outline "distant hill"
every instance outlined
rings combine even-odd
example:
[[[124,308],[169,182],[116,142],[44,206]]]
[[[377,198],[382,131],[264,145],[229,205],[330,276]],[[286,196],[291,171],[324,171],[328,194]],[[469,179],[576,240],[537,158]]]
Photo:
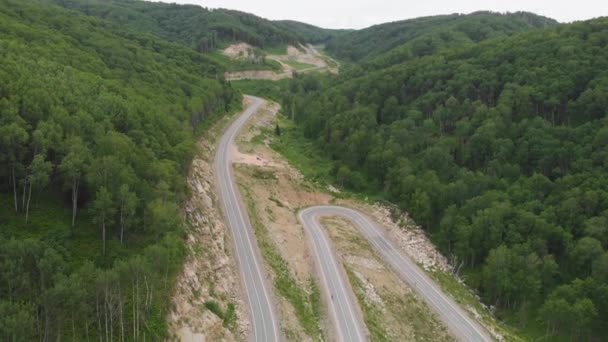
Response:
[[[305,23],[289,20],[273,21],[278,26],[282,27],[286,30],[290,31],[299,36],[304,41],[315,44],[320,43],[324,43],[339,36],[352,31],[347,29],[326,29]]]
[[[339,58],[352,61],[367,61],[398,47],[389,58],[394,61],[398,61],[410,55],[418,57],[431,54],[443,49],[479,42],[487,39],[507,36],[515,33],[557,24],[555,20],[525,12],[502,14],[490,12],[477,12],[466,15],[456,14],[425,17],[382,24],[340,35],[328,42],[327,51]]]
[[[51,3],[110,21],[125,28],[140,32],[150,33],[167,40],[184,44],[200,52],[209,52],[236,42],[246,42],[256,47],[265,48],[280,45],[323,41],[337,36],[338,30],[327,30],[301,23],[289,21],[274,22],[251,14],[233,10],[221,9],[210,9],[196,5],[182,5],[134,0],[43,0]]]

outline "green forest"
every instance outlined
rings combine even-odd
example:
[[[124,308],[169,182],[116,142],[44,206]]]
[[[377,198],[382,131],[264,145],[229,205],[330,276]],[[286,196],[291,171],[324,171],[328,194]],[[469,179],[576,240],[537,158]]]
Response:
[[[240,95],[218,77],[224,71],[204,56],[184,46],[166,42],[148,34],[139,34],[117,29],[115,25],[38,1],[5,0],[0,5],[0,217],[0,341],[109,340],[161,340],[167,332],[165,317],[174,280],[184,255],[183,238],[186,227],[181,218],[181,203],[187,195],[185,178],[194,150],[194,142],[209,121],[240,106]]]
[[[272,21],[238,11],[132,0],[3,0],[0,9],[0,341],[166,340],[168,333],[166,318],[175,281],[185,257],[184,239],[189,228],[182,218],[182,204],[189,196],[186,178],[197,141],[217,118],[240,109],[242,90],[281,101],[284,113],[297,124],[293,132],[302,150],[327,167],[326,180],[348,191],[393,203],[413,216],[470,287],[496,312],[496,316],[519,330],[524,339],[600,341],[608,337],[608,43],[608,18],[565,24],[527,12],[454,14],[394,22],[359,30],[329,30],[294,21]],[[278,82],[245,81],[232,84],[223,79],[224,71],[248,69],[249,63],[230,61],[216,50],[243,40],[261,52],[299,43],[325,44],[323,50],[343,63],[339,75],[309,74]],[[267,63],[262,68],[279,69],[277,64]]]
[[[84,14],[104,19],[132,30],[147,33],[151,33],[163,39],[183,44],[203,53],[208,53],[232,43],[245,42],[260,48],[266,48],[288,44],[293,44],[311,42],[318,43],[326,41],[342,33],[342,30],[326,30],[306,24],[292,21],[279,21],[275,22],[258,17],[254,15],[233,10],[219,9],[209,9],[194,5],[181,5],[128,0],[43,0],[71,9],[76,10]]]
[[[301,135],[314,142],[315,152],[332,162],[331,178],[338,184],[353,191],[374,194],[396,204],[411,214],[487,304],[496,307],[498,316],[525,330],[529,325],[548,334],[574,340],[600,340],[607,336],[608,306],[608,76],[608,19],[604,18],[562,26],[518,14],[514,23],[524,20],[545,28],[531,29],[526,25],[516,28],[511,24],[501,33],[477,43],[452,44],[451,38],[425,53],[412,55],[395,63],[395,51],[416,48],[406,44],[384,53],[381,46],[372,63],[353,64],[338,77],[300,76],[290,82],[283,100],[286,112],[293,116]],[[474,36],[489,30],[479,16],[457,18]],[[357,44],[334,45],[328,44],[337,54],[359,59]],[[369,33],[362,30],[341,37],[365,43]],[[441,25],[435,25],[418,36],[442,35]],[[498,24],[510,18],[496,15]],[[453,32],[457,43],[460,33]]]
[[[466,15],[456,14],[425,17],[382,24],[336,36],[327,42],[327,50],[340,59],[361,62],[371,61],[376,57],[382,55],[382,63],[401,61],[409,57],[418,57],[435,53],[442,49],[457,47],[473,44],[488,39],[503,37],[516,33],[557,24],[555,20],[525,12],[509,13],[501,15],[496,13],[481,11]]]

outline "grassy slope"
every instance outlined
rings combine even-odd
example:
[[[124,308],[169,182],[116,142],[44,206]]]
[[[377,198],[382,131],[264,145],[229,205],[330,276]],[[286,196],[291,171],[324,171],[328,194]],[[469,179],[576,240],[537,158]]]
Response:
[[[312,43],[322,43],[346,33],[350,32],[352,30],[338,29],[326,29],[318,27],[308,24],[291,20],[282,20],[280,21],[274,21],[275,24],[297,34],[305,40]]]

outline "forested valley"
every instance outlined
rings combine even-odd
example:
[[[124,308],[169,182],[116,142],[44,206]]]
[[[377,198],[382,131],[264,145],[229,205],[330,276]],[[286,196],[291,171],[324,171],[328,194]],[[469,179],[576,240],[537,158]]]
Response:
[[[0,341],[111,340],[162,340],[166,333],[165,317],[175,277],[182,264],[185,225],[181,218],[181,203],[187,195],[185,179],[197,138],[211,120],[240,107],[240,95],[220,78],[223,70],[202,55],[184,46],[167,42],[148,34],[125,31],[112,24],[38,1],[7,0],[0,4],[0,215]]]
[[[368,59],[345,67],[341,75],[336,77],[300,76],[291,81],[283,98],[286,113],[293,117],[302,135],[315,143],[315,153],[330,161],[333,166],[330,176],[333,182],[345,188],[374,195],[392,202],[411,214],[433,239],[470,286],[478,290],[485,303],[496,307],[498,316],[523,329],[532,326],[554,337],[576,340],[604,340],[608,334],[608,182],[608,19],[604,18],[570,24],[556,25],[528,14],[515,21],[540,22],[539,28],[515,31],[511,28],[477,43],[453,44],[450,37],[445,41],[429,39],[434,45],[425,53],[416,53],[418,46],[410,42],[379,54],[367,51]],[[338,37],[327,45],[339,54],[360,58],[355,40],[367,41],[369,30],[386,31],[385,27],[374,27]],[[489,29],[477,16],[468,21],[459,19],[470,35],[483,34]],[[452,34],[452,39],[462,40],[461,30]],[[421,30],[420,35],[427,38],[428,31]],[[442,37],[441,30],[431,36]]]
[[[166,317],[175,280],[185,257],[184,239],[189,226],[182,220],[181,205],[189,195],[186,178],[196,142],[216,119],[241,107],[241,93],[222,78],[227,64],[218,62],[216,50],[243,41],[259,50],[299,43],[325,43],[325,51],[342,62],[339,76],[312,73],[276,83],[246,84],[283,104],[283,113],[296,123],[295,134],[306,143],[301,154],[313,154],[331,166],[325,180],[346,190],[392,203],[408,213],[420,224],[459,274],[502,319],[522,331],[523,337],[544,335],[545,340],[605,340],[608,335],[608,47],[608,18],[565,24],[526,12],[504,14],[481,12],[430,17],[378,25],[362,30],[328,30],[295,21],[273,21],[237,11],[129,0],[3,0],[0,9],[0,341],[103,340],[163,340],[168,337]]]

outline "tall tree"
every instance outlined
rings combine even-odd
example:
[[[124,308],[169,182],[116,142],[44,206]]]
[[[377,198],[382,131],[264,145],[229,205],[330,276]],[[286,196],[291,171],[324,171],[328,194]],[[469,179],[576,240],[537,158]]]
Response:
[[[34,158],[29,168],[28,176],[27,180],[28,188],[28,193],[27,197],[25,219],[27,224],[29,217],[29,211],[33,189],[41,189],[49,183],[49,178],[53,167],[51,162],[45,160],[45,156],[38,154]]]
[[[67,153],[59,166],[60,171],[63,173],[65,180],[65,185],[70,188],[71,192],[72,210],[72,227],[74,227],[78,208],[78,199],[81,180],[87,166],[89,151],[80,137],[73,137],[66,142],[66,147]]]
[[[131,191],[128,185],[124,184],[120,187],[118,198],[120,203],[119,206],[120,210],[119,217],[121,230],[120,233],[120,240],[123,244],[124,235],[124,231],[129,228],[131,224],[137,209],[138,201],[136,194]]]
[[[10,176],[10,180],[13,189],[14,205],[15,212],[19,211],[18,207],[17,184],[17,174],[19,169],[23,167],[21,163],[20,156],[21,152],[28,141],[28,132],[18,124],[14,122],[9,124],[0,126],[0,138],[2,143],[0,148],[2,152],[0,156],[9,168]]]
[[[96,194],[96,197],[93,203],[93,208],[95,215],[95,222],[100,225],[102,231],[103,251],[104,256],[106,252],[106,234],[107,226],[111,224],[115,211],[113,207],[112,195],[105,186],[99,188]]]

